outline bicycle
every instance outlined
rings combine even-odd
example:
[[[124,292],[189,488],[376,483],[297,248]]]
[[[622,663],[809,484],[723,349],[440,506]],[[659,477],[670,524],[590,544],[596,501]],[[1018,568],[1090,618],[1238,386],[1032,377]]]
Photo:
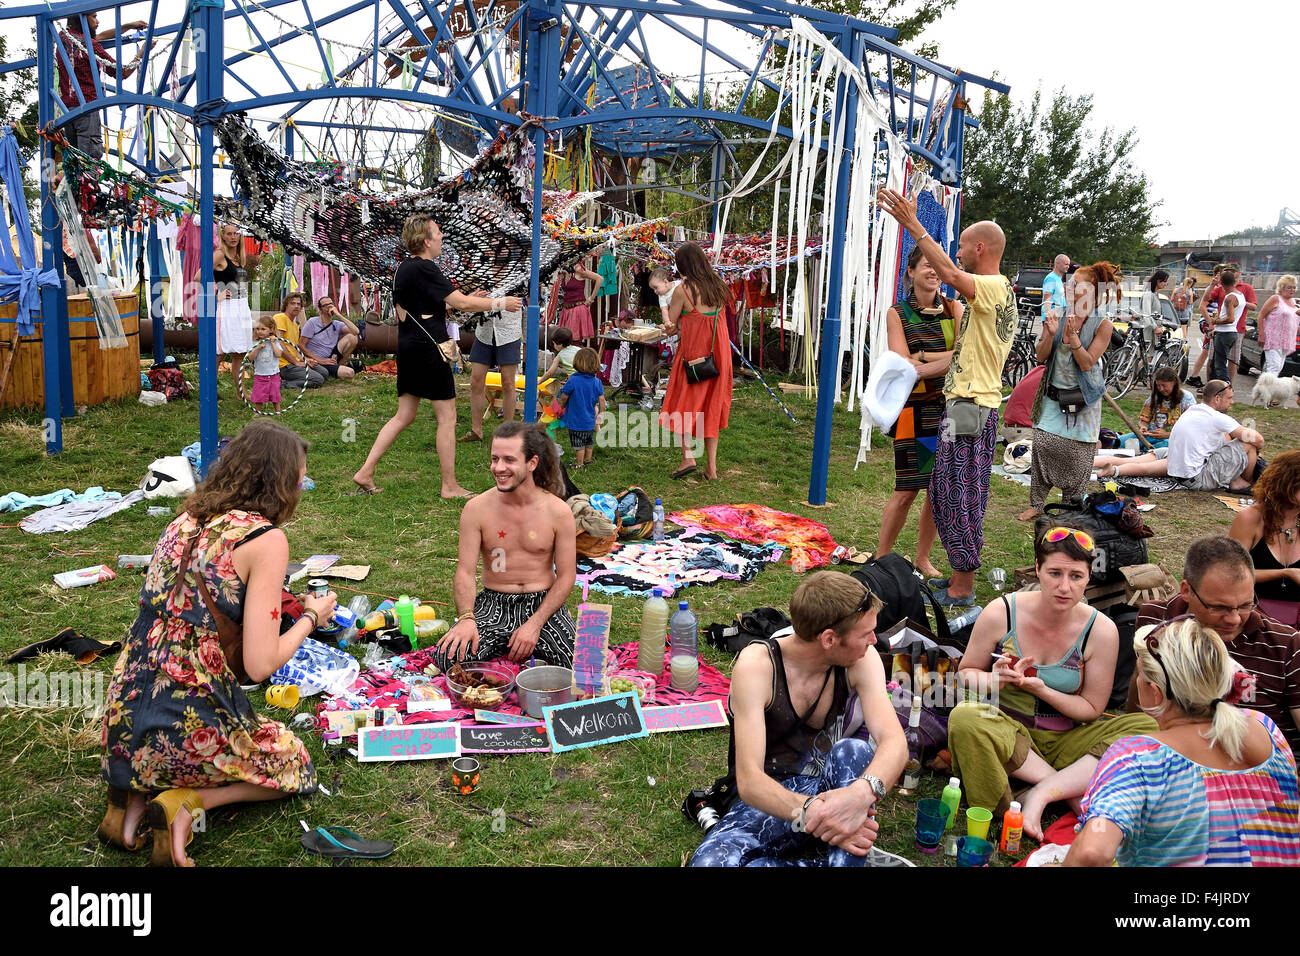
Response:
[[[1172,332],[1179,327],[1158,315],[1136,316],[1132,319],[1143,319],[1155,322],[1155,335],[1148,349],[1142,327],[1135,321],[1130,321],[1126,333],[1117,333],[1123,341],[1104,352],[1103,372],[1107,391],[1115,401],[1123,398],[1140,379],[1148,387],[1154,384],[1156,372],[1167,365],[1177,373],[1186,365],[1186,342],[1173,337]]]
[[[1037,316],[1029,299],[1021,298],[1019,302],[1020,310],[1015,336],[1002,372],[1002,382],[1004,386],[1014,388],[1029,371],[1037,365],[1036,340],[1033,331]]]

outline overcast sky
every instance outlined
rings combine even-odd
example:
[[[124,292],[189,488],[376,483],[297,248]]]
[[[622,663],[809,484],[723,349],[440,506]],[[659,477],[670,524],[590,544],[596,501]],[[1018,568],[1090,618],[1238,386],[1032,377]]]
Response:
[[[1147,175],[1158,209],[1158,241],[1208,238],[1251,226],[1274,226],[1283,206],[1300,213],[1300,127],[1296,115],[1300,89],[1300,3],[1295,0],[1236,0],[1232,2],[1125,0],[1096,0],[1073,4],[1019,0],[958,0],[957,7],[923,35],[939,44],[942,62],[985,77],[996,71],[1019,104],[1027,101],[1038,85],[1048,92],[1063,87],[1072,95],[1093,94],[1093,121],[1121,129],[1135,127],[1141,139],[1132,159]],[[1227,132],[1219,117],[1231,109],[1237,118]],[[1215,67],[1224,56],[1231,56],[1231,68]]]
[[[1039,85],[1048,93],[1063,86],[1071,95],[1094,95],[1093,123],[1137,130],[1141,142],[1131,158],[1146,173],[1158,206],[1158,239],[1204,239],[1254,225],[1274,226],[1283,206],[1300,212],[1300,124],[1294,116],[1300,88],[1300,0],[1239,0],[1230,4],[1191,0],[1158,3],[1151,0],[1097,0],[1072,6],[1023,0],[958,0],[956,7],[922,37],[939,43],[941,61],[985,77],[995,73],[1012,87],[1013,99],[1024,104]],[[27,44],[29,24],[0,20],[0,31],[12,38],[11,50]],[[314,0],[317,11],[340,8],[343,0]],[[243,42],[243,28],[231,27],[228,42]],[[673,44],[650,44],[673,61]],[[1219,116],[1231,109],[1236,116],[1227,128]],[[127,15],[146,14],[148,6],[136,3]],[[337,25],[352,42],[365,41]],[[250,62],[250,79],[258,70]]]

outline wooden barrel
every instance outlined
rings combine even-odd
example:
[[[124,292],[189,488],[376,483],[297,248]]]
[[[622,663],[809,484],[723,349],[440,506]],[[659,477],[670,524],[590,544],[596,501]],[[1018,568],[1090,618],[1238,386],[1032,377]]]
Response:
[[[127,342],[123,347],[102,349],[89,297],[85,294],[68,296],[70,352],[75,404],[90,406],[135,395],[140,391],[140,354],[138,297],[132,293],[115,293],[113,297]],[[44,327],[37,315],[35,335],[21,337],[0,407],[44,406]],[[16,323],[16,303],[0,304],[0,369],[7,358]]]

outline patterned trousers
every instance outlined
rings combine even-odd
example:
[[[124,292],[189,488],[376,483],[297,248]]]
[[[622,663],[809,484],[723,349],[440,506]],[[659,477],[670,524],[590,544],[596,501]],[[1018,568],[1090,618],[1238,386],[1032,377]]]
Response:
[[[1043,511],[1048,493],[1054,487],[1061,488],[1063,501],[1080,498],[1086,493],[1091,476],[1096,444],[1074,440],[1035,428],[1032,437],[1030,507],[1038,511]]]
[[[544,591],[517,594],[484,589],[477,595],[474,606],[474,617],[479,635],[479,646],[471,659],[488,660],[507,655],[509,642],[515,631],[535,613],[550,592]],[[577,625],[566,608],[562,605],[542,626],[533,654],[538,662],[572,668]],[[433,658],[437,666],[446,672],[455,662],[439,651]]]
[[[929,494],[935,525],[953,571],[974,572],[981,566],[980,555],[983,543],[983,520],[988,500],[999,418],[998,410],[993,408],[979,437],[950,437],[946,413],[940,424],[939,439],[931,477]]]
[[[691,867],[782,866],[825,867],[865,866],[867,860],[794,829],[792,820],[781,819],[756,809],[738,798],[725,816],[711,829],[695,852],[690,863]],[[861,739],[849,738],[835,742],[828,754],[820,776],[795,776],[782,781],[782,786],[791,791],[808,796],[847,786],[863,773],[874,755],[873,747]],[[802,851],[807,855],[796,859],[789,856]]]

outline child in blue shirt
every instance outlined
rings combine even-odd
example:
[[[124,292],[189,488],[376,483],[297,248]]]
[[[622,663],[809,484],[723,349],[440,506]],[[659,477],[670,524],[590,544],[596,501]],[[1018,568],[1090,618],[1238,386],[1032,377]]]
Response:
[[[565,423],[569,433],[571,445],[575,453],[575,467],[581,467],[592,460],[594,449],[594,432],[600,416],[605,410],[604,388],[597,376],[599,369],[599,357],[592,348],[581,348],[573,358],[574,374],[566,381],[558,399],[564,411]]]

